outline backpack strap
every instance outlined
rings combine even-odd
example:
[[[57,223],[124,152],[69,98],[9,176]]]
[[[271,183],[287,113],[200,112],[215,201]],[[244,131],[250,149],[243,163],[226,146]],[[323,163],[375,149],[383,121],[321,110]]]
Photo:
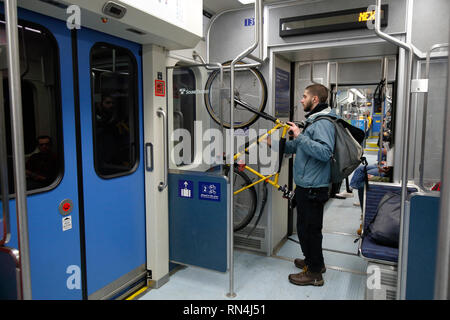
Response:
[[[282,166],[285,152],[286,140],[286,138],[281,138],[279,142],[279,167],[277,173],[280,173],[281,171]]]
[[[366,188],[367,191],[369,188],[368,178],[367,169],[368,164],[367,160],[364,156],[362,157],[361,158],[361,162],[364,166],[364,181]]]

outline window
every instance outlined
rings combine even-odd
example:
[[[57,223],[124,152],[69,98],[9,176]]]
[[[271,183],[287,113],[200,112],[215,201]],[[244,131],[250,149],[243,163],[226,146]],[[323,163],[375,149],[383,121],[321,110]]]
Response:
[[[51,185],[55,186],[55,182],[63,170],[62,127],[61,122],[60,101],[59,60],[58,49],[56,41],[49,31],[38,25],[19,20],[19,43],[23,117],[24,145],[27,190],[38,192],[47,190]],[[14,193],[13,151],[10,112],[10,104],[8,70],[6,52],[6,39],[5,24],[0,23],[0,42],[1,48],[0,57],[2,84],[0,91],[0,107],[4,110],[5,124],[8,174],[9,194]],[[2,22],[5,18],[1,17]]]
[[[175,68],[173,71],[173,129],[184,129],[189,132],[191,140],[191,151],[190,160],[193,161],[195,149],[194,144],[194,122],[196,119],[196,91],[195,93],[196,86],[196,82],[194,73],[192,69],[187,67],[185,68]],[[187,158],[181,152],[179,156],[183,159]],[[182,166],[191,163],[186,163],[182,162],[179,166]],[[176,145],[182,141],[174,143]]]
[[[132,173],[136,168],[139,157],[139,129],[137,79],[137,65],[134,57],[131,52],[126,49],[103,43],[95,44],[91,51],[91,74],[93,117],[94,161],[95,170],[101,178],[111,178]]]

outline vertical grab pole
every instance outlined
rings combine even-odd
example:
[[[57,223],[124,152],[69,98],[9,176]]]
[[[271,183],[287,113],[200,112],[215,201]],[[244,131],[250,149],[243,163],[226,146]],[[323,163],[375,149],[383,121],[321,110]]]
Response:
[[[336,62],[335,61],[336,67],[335,73],[336,72],[335,78],[336,84],[335,88],[336,92],[334,102],[335,105],[337,106],[338,87],[338,76],[339,68],[339,64],[340,63]]]
[[[450,180],[450,157],[443,156],[442,176],[442,181],[440,203],[438,230],[438,241],[436,267],[434,298],[440,300],[446,300],[450,299],[450,280],[449,273],[450,269],[449,265],[450,261]],[[445,109],[444,132],[444,142],[443,155],[450,154],[450,111],[449,109],[450,103],[450,63],[448,63],[447,84],[447,108]]]
[[[402,295],[403,271],[403,261],[402,248],[403,240],[402,240],[404,231],[403,229],[403,225],[405,213],[405,204],[407,197],[408,169],[409,145],[408,141],[410,132],[410,115],[411,81],[413,58],[413,49],[411,45],[398,40],[395,38],[385,33],[381,32],[380,28],[381,10],[381,0],[376,0],[375,31],[377,35],[383,39],[396,45],[408,51],[408,63],[405,86],[405,101],[403,136],[402,163],[401,195],[400,218],[399,250],[398,264],[397,291],[397,299],[401,299]]]
[[[327,81],[327,87],[330,94],[329,94],[327,103],[330,105],[331,95],[332,97],[331,90],[330,80],[331,68],[331,64],[328,60],[327,65],[326,73]],[[342,114],[339,115],[342,116]]]
[[[235,297],[234,288],[234,238],[233,205],[234,183],[233,179],[234,173],[234,157],[231,155],[234,154],[234,82],[235,64],[250,54],[258,45],[260,33],[262,24],[259,23],[261,18],[260,15],[261,11],[260,10],[262,0],[255,0],[255,43],[248,48],[233,60],[230,65],[230,140],[230,148],[231,156],[229,157],[230,161],[230,185],[231,195],[229,200],[229,204],[231,209],[230,220],[230,228],[229,232],[230,234],[229,241],[230,259],[229,282],[229,290],[228,297]]]
[[[5,0],[6,27],[7,41],[7,49],[10,101],[13,143],[14,161],[14,176],[16,196],[16,205],[19,250],[20,256],[21,284],[22,300],[32,300],[30,265],[28,230],[27,211],[25,169],[25,164],[23,130],[23,122],[21,92],[21,85],[18,36],[17,13],[17,0]]]
[[[379,135],[380,143],[380,147],[378,159],[379,159],[379,164],[381,164],[383,152],[383,137],[384,133],[383,124],[385,113],[385,101],[386,100],[382,101],[381,109],[381,123]],[[383,89],[382,94],[382,96],[386,96],[387,81],[388,63],[388,58],[384,57],[382,61],[382,80],[385,80]],[[373,128],[373,124],[372,122],[372,126]]]

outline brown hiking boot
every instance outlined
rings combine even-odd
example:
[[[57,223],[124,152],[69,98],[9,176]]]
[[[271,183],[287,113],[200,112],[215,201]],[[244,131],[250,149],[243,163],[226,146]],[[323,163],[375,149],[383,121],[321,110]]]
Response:
[[[299,273],[295,274],[290,274],[289,277],[289,281],[294,284],[304,286],[308,285],[319,286],[323,286],[324,282],[323,278],[321,273],[313,273],[308,270],[306,266],[303,271]]]
[[[303,269],[307,266],[306,265],[303,259],[296,258],[294,261],[294,263],[297,268]],[[324,265],[321,270],[321,273],[325,273],[326,272],[326,268]]]

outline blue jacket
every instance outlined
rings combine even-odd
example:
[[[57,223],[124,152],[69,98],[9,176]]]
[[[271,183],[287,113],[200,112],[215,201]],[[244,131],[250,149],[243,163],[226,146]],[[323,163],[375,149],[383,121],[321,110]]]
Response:
[[[317,116],[327,114],[336,118],[338,117],[333,109],[328,108],[312,115],[306,121],[309,125],[296,139],[286,142],[285,153],[295,154],[294,167],[294,180],[297,186],[305,188],[315,188],[328,186],[330,182],[330,160],[333,154],[335,142],[335,129],[333,123],[325,119],[312,123]]]

